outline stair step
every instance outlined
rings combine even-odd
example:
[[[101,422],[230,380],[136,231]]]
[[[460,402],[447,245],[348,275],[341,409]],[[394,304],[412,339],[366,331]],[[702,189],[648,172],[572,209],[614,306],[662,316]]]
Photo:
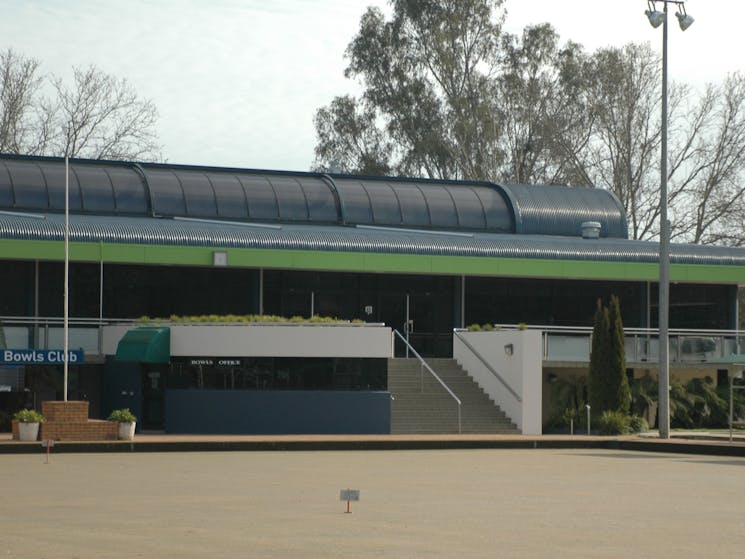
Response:
[[[399,434],[416,433],[458,433],[458,406],[453,398],[434,376],[415,359],[388,359],[388,388],[393,397],[391,404],[391,432]],[[462,402],[460,408],[462,433],[492,433],[513,434],[518,432],[515,426],[499,407],[490,399],[479,385],[452,359],[435,358],[426,361],[442,381]]]

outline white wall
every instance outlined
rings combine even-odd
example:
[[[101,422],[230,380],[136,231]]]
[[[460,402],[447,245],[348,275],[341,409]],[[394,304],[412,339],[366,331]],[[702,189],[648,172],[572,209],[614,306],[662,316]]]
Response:
[[[513,331],[476,332],[459,332],[454,337],[454,357],[517,426],[523,434],[542,434],[542,337],[540,331]],[[519,396],[522,401],[518,401],[479,359],[472,352],[459,336],[466,340],[500,376],[509,387]],[[504,348],[512,344],[512,355],[508,354]]]
[[[198,325],[171,325],[171,356],[214,357],[337,357],[386,358],[391,356],[391,329],[383,326],[307,325],[221,325],[202,324]],[[116,355],[117,345],[126,332],[137,325],[104,326],[103,333],[103,350],[106,355]]]

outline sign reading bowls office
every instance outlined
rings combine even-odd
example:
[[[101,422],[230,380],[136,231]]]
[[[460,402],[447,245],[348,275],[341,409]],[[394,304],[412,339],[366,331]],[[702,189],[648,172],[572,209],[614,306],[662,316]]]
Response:
[[[0,364],[12,365],[35,364],[48,365],[63,364],[65,355],[63,350],[12,349],[4,349],[0,351]],[[82,364],[84,361],[84,351],[80,350],[68,350],[68,364]]]

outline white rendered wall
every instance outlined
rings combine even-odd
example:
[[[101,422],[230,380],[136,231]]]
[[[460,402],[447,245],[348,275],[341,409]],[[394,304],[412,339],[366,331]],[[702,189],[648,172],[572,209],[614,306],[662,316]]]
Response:
[[[457,332],[453,341],[453,356],[460,364],[518,427],[523,435],[536,435],[542,433],[542,337],[540,331],[508,331],[478,332]],[[518,401],[461,340],[459,336],[466,340],[502,378],[523,401]],[[504,346],[513,346],[511,355]]]
[[[391,356],[391,328],[382,326],[318,325],[215,325],[209,324],[189,325],[169,325],[171,332],[171,356],[238,357],[337,357],[386,358]],[[103,327],[103,350],[105,355],[115,355],[118,343],[127,331],[137,327],[136,325],[118,325]]]

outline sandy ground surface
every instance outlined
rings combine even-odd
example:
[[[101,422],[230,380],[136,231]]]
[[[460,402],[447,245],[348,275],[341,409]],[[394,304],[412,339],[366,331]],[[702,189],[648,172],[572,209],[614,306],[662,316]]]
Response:
[[[745,553],[745,459],[737,458],[596,450],[494,450],[311,452],[243,452],[95,454],[53,454],[48,465],[42,455],[0,455],[3,484],[0,512],[0,558],[203,558],[207,557],[324,558],[393,557],[397,558],[556,557],[578,558],[675,557],[742,557]],[[345,488],[360,489],[360,501],[351,503],[351,515],[338,495]]]

